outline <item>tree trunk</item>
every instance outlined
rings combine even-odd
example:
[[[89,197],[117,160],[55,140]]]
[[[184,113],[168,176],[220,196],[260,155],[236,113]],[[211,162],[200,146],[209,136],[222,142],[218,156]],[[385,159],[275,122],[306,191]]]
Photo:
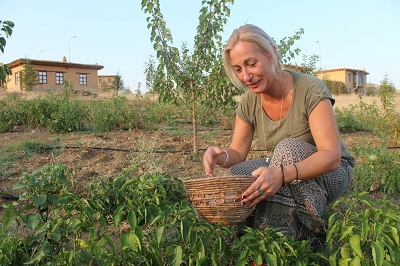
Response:
[[[195,93],[193,88],[193,84],[192,81],[190,85],[192,89],[192,112],[193,118],[192,116],[193,124],[193,150],[194,154],[198,154],[198,144],[197,125],[197,113],[195,101]]]

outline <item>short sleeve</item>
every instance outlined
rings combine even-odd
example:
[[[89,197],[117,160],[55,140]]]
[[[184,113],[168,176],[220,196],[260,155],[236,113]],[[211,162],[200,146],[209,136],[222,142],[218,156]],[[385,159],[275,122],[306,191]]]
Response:
[[[305,98],[306,104],[306,111],[308,115],[309,115],[322,99],[329,99],[331,102],[332,106],[334,105],[335,101],[334,99],[325,85],[320,79],[317,78],[313,79],[313,80],[308,88],[307,93]]]
[[[255,117],[256,119],[255,110],[256,106],[255,101],[255,94],[254,94],[250,91],[246,91],[242,96],[238,105],[235,111],[237,116],[245,122],[253,126],[254,128],[255,124]]]

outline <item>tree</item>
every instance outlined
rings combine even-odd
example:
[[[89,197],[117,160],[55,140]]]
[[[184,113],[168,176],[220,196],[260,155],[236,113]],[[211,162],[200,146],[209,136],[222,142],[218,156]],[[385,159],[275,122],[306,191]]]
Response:
[[[378,95],[380,96],[390,94],[394,94],[396,91],[396,89],[394,85],[389,79],[387,75],[386,73],[379,87]]]
[[[220,34],[230,14],[229,4],[233,4],[234,0],[214,0],[202,1],[197,29],[197,33],[194,38],[193,52],[189,50],[186,43],[183,43],[180,50],[172,45],[173,39],[170,31],[166,26],[160,6],[159,0],[142,0],[142,10],[149,15],[147,19],[148,27],[151,31],[150,38],[157,55],[158,65],[151,58],[146,67],[146,86],[158,94],[160,101],[172,103],[184,106],[191,112],[193,131],[193,153],[198,154],[198,139],[197,132],[198,124],[204,122],[207,118],[218,110],[224,108],[232,108],[237,104],[233,97],[242,92],[231,84],[223,68],[222,58],[223,48],[222,38]],[[290,50],[294,42],[303,32],[302,28],[295,36],[282,40],[279,46],[284,61],[298,54],[299,49]]]
[[[305,55],[305,53],[302,57],[303,61],[301,65],[303,74],[304,73],[314,75],[315,71],[317,70],[316,63],[320,60],[320,56],[314,54],[310,55]]]
[[[370,85],[365,88],[364,89],[365,95],[368,96],[376,96],[377,94],[378,89],[374,86]]]
[[[153,56],[150,56],[149,60],[145,65],[146,84],[146,88],[149,93],[153,93],[154,91],[154,83],[156,79],[156,69],[155,62],[153,58]]]
[[[296,57],[301,52],[300,48],[296,48],[292,49],[295,42],[296,41],[300,39],[302,34],[304,34],[304,30],[305,29],[301,28],[297,31],[296,31],[294,35],[290,37],[285,37],[277,43],[278,48],[281,56],[281,61],[285,64],[289,64],[291,60],[292,59]]]
[[[136,96],[141,96],[142,92],[141,91],[141,82],[138,82],[137,86],[137,90],[136,88],[135,93],[138,95]]]
[[[110,91],[110,87],[106,81],[102,81],[100,85],[100,91],[103,92],[108,92]]]
[[[150,39],[157,54],[158,66],[150,62],[150,67],[156,68],[154,84],[152,83],[154,92],[158,93],[159,100],[185,106],[191,112],[193,129],[193,152],[198,154],[198,141],[197,130],[198,124],[219,109],[234,106],[235,102],[232,98],[240,92],[231,85],[222,67],[222,39],[220,35],[230,13],[227,4],[231,4],[234,0],[218,0],[204,1],[199,16],[199,23],[194,41],[193,53],[188,50],[186,43],[182,44],[181,53],[178,48],[172,46],[173,38],[163,18],[158,0],[142,0],[142,9],[151,16],[147,17],[148,27],[152,30]]]
[[[339,81],[334,81],[327,79],[322,79],[322,80],[328,89],[330,93],[337,95],[344,94],[348,94],[348,90],[344,83]]]
[[[396,89],[393,83],[388,78],[387,74],[385,74],[384,78],[381,82],[378,92],[379,97],[382,105],[382,111],[383,115],[382,124],[385,128],[382,132],[389,135],[389,137],[397,141],[400,135],[400,130],[399,117],[397,111],[396,113],[396,108],[397,104],[395,100],[396,94],[395,95]]]
[[[117,95],[120,90],[122,92],[124,89],[125,88],[123,79],[122,78],[122,77],[118,71],[112,83],[112,87],[116,92]]]
[[[25,59],[24,62],[24,70],[21,71],[21,80],[22,88],[29,91],[33,90],[34,86],[37,84],[38,80],[37,81],[38,76],[37,72],[34,70],[31,64],[29,59]]]
[[[1,21],[0,19],[1,32],[2,30],[5,34],[5,37],[7,38],[11,36],[13,31],[14,23],[10,21]],[[11,75],[12,73],[11,69],[5,64],[4,65],[1,61],[0,63],[0,81],[6,83],[7,80],[6,79],[7,75]],[[0,49],[3,54],[4,52],[4,51],[6,44],[6,39],[4,38],[0,32]]]

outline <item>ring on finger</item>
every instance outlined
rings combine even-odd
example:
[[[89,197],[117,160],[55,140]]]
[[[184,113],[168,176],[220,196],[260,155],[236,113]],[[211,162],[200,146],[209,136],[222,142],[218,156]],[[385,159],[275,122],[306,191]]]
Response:
[[[261,187],[259,187],[258,189],[257,187],[257,191],[259,195],[259,196],[263,195],[263,193],[261,189]]]

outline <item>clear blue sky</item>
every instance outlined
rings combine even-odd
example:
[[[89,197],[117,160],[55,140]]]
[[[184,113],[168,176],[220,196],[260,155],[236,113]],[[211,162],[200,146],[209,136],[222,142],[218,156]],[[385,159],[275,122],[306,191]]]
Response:
[[[59,61],[65,56],[76,63],[104,65],[104,69],[99,71],[99,75],[114,75],[119,71],[125,83],[134,92],[141,81],[141,91],[145,92],[145,79],[144,70],[150,56],[155,54],[149,39],[150,32],[147,28],[146,16],[141,9],[141,0],[115,0],[111,1],[91,0],[0,0],[0,20],[10,20],[16,23],[12,37],[8,39],[4,54],[0,54],[0,62],[7,63],[19,58],[26,58]],[[400,41],[400,0],[338,0],[334,1],[314,0],[288,0],[284,1],[256,0],[235,0],[223,36],[225,42],[233,29],[247,23],[254,24],[262,28],[277,41],[286,36],[291,36],[300,28],[304,28],[305,33],[297,43],[303,54],[312,54],[321,55],[321,61],[316,65],[325,69],[338,68],[364,69],[370,73],[367,78],[367,82],[380,83],[386,74],[396,87],[400,90],[400,54],[398,49]],[[174,45],[180,48],[182,42],[192,43],[196,32],[201,0],[160,0],[162,12],[174,39]],[[295,60],[300,65],[301,56]]]

